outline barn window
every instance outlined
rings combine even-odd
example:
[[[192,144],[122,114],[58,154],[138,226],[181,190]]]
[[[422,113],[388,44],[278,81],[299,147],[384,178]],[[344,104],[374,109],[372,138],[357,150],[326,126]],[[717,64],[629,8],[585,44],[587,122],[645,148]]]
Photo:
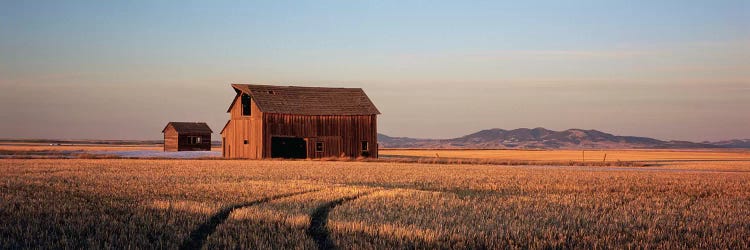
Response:
[[[188,136],[186,142],[188,144],[194,145],[196,144],[200,144],[201,142],[201,137],[199,136]]]
[[[369,147],[368,149],[369,145],[367,141],[362,141],[361,144],[361,151],[368,151],[369,149]]]
[[[241,98],[242,110],[242,115],[245,116],[250,116],[251,114],[250,96],[246,94],[242,94]]]
[[[244,141],[244,144],[248,144],[248,140],[246,138]]]
[[[323,152],[324,150],[324,143],[322,142],[316,142],[316,152]]]

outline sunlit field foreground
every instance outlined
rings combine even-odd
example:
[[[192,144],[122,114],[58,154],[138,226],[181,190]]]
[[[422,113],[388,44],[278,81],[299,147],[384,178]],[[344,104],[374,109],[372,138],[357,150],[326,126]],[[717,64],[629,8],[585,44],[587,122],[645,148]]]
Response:
[[[461,165],[318,161],[167,160],[110,159],[0,159],[0,248],[36,247],[51,248],[229,248],[325,248],[329,247],[377,249],[388,248],[538,248],[548,247],[583,248],[601,247],[624,248],[711,248],[748,249],[750,244],[750,163],[745,161],[681,163],[663,167],[642,167],[630,168]]]
[[[602,162],[625,161],[650,162],[695,161],[724,161],[735,160],[750,161],[750,150],[744,149],[714,149],[673,150],[663,149],[646,150],[630,149],[598,150],[478,150],[464,150],[440,149],[436,150],[424,149],[380,149],[380,155],[396,157],[405,156],[415,157],[446,158],[488,159],[497,160],[528,161],[571,161]]]
[[[0,152],[5,151],[13,151],[17,152],[30,151],[113,151],[136,150],[163,151],[163,146],[149,145],[53,145],[36,143],[16,144],[4,144],[0,143]],[[211,151],[221,151],[221,147],[213,147]]]

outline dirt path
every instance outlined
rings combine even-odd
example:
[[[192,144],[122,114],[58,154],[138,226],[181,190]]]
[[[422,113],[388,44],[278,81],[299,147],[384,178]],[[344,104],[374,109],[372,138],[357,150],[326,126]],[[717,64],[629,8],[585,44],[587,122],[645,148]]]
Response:
[[[225,207],[210,217],[209,220],[199,226],[191,232],[189,237],[185,239],[183,243],[180,247],[180,249],[200,249],[204,244],[209,235],[215,231],[217,227],[227,219],[232,211],[245,207],[257,205],[271,201],[292,196],[314,192],[320,190],[309,190],[299,192],[284,194],[269,197],[249,202],[235,204]]]
[[[310,225],[307,231],[307,235],[311,237],[316,243],[319,249],[324,250],[333,249],[337,249],[337,247],[330,237],[330,232],[327,226],[328,220],[328,216],[331,210],[337,206],[349,201],[354,200],[362,196],[370,194],[369,192],[351,196],[340,198],[321,205],[310,215],[311,218]]]

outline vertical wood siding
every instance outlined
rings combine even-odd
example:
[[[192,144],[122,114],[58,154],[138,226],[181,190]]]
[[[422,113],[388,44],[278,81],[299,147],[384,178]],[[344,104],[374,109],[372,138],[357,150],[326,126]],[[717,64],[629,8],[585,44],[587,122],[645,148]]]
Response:
[[[251,116],[242,116],[242,107],[240,98],[235,98],[234,103],[230,112],[230,121],[226,128],[222,134],[222,142],[225,143],[222,147],[225,152],[223,153],[224,157],[232,158],[262,159],[262,145],[263,141],[262,130],[263,129],[262,122],[263,113],[258,108],[254,101],[251,100]],[[243,143],[247,140],[248,144]]]
[[[345,116],[335,115],[319,116],[280,114],[265,114],[264,119],[264,136],[266,141],[270,141],[271,137],[276,136],[294,137],[303,138],[308,141],[307,150],[309,158],[336,157],[342,156],[347,157],[358,157],[362,155],[361,144],[365,140],[368,144],[368,152],[371,157],[378,157],[377,146],[376,115],[367,115]],[[271,144],[264,144],[263,153],[264,158],[270,157],[271,153]],[[315,142],[324,142],[324,152],[316,152]]]
[[[164,134],[164,151],[167,152],[173,152],[178,151],[178,135],[176,131],[172,126],[169,126],[165,129]]]
[[[344,153],[342,145],[342,136],[319,136],[315,138],[305,138],[308,144],[307,151],[308,158],[322,158],[327,157],[340,156]],[[323,152],[318,152],[315,144],[322,141],[323,145]]]
[[[211,151],[211,134],[184,133],[180,133],[178,137],[178,151]],[[190,144],[188,137],[191,136],[196,136],[201,138],[201,143],[197,144]]]

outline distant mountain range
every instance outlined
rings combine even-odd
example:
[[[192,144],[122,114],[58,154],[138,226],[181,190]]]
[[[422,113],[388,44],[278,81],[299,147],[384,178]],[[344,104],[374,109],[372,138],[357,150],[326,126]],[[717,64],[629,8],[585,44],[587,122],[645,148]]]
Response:
[[[497,128],[484,130],[461,137],[450,139],[422,139],[403,137],[392,137],[382,134],[378,134],[378,142],[384,148],[461,148],[484,149],[603,149],[656,148],[750,148],[750,139],[713,142],[665,141],[646,137],[626,136],[619,136],[595,130],[570,129],[562,131],[554,131],[539,127],[534,129],[524,128],[506,130]]]

